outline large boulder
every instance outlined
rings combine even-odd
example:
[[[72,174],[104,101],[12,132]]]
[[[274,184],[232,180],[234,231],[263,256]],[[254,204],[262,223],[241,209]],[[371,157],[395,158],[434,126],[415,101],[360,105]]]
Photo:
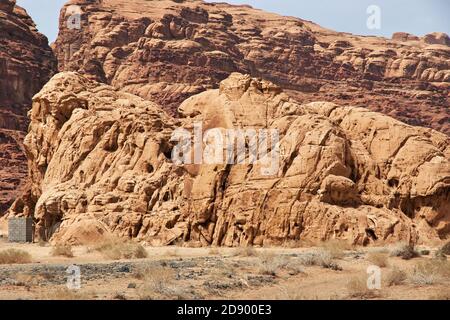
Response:
[[[57,242],[81,242],[76,230],[90,239],[107,234],[136,239],[156,245],[167,244],[180,240],[206,245],[214,244],[227,246],[280,244],[289,240],[323,240],[337,238],[360,244],[406,241],[414,243],[445,238],[450,234],[449,198],[450,192],[449,137],[430,129],[409,126],[387,116],[361,108],[318,102],[303,105],[290,98],[277,86],[267,81],[236,73],[220,83],[219,89],[205,91],[184,101],[179,108],[180,120],[168,115],[157,105],[109,86],[91,81],[76,73],[66,72],[55,76],[33,99],[30,130],[25,141],[32,183],[31,194],[37,199],[34,212],[37,236]],[[210,128],[222,133],[253,129],[271,133],[258,142],[268,141],[268,153],[251,162],[249,153],[234,153],[227,162],[207,162],[207,156],[199,162],[176,163],[174,155],[178,155],[177,133],[194,131],[201,123],[204,138]],[[211,141],[205,138],[200,144],[202,150],[206,150]],[[10,210],[12,215],[21,214],[20,210]],[[190,155],[197,149],[188,149],[185,154]],[[251,140],[244,141],[250,151]],[[88,230],[84,221],[94,226]]]

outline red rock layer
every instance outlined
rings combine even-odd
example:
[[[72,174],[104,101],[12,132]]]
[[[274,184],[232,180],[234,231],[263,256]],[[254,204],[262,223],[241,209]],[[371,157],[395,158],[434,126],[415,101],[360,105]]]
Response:
[[[431,127],[445,133],[450,134],[449,90],[450,86],[450,49],[447,35],[437,33],[428,35],[421,39],[405,34],[395,34],[393,40],[377,37],[366,37],[327,30],[311,22],[264,12],[247,6],[234,6],[223,3],[206,3],[197,0],[169,1],[72,0],[61,12],[59,37],[56,43],[56,52],[61,70],[82,72],[91,78],[159,103],[173,114],[184,99],[203,90],[217,87],[219,82],[235,71],[270,80],[280,86],[302,103],[320,100],[366,107],[392,116],[409,124]],[[75,4],[82,8],[81,29],[67,28],[67,7]]]
[[[38,32],[32,20],[24,9],[16,5],[14,0],[0,0],[0,131],[0,217],[21,191],[27,175],[26,159],[23,150],[22,141],[28,126],[27,113],[31,106],[31,100],[34,94],[38,92],[56,70],[56,60],[48,44],[47,38]]]

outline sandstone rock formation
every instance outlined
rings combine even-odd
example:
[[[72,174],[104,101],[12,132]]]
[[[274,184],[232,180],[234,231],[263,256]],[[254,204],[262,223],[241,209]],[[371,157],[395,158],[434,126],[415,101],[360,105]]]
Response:
[[[56,60],[49,46],[46,37],[38,32],[33,22],[24,9],[15,5],[15,0],[0,0],[0,130],[0,216],[5,212],[15,198],[21,191],[27,175],[26,159],[24,153],[22,143],[28,125],[27,112],[30,108],[32,96],[37,93],[56,71]]]
[[[390,115],[409,124],[431,127],[449,135],[450,129],[449,89],[450,85],[450,50],[447,34],[431,34],[418,41],[412,36],[397,34],[393,40],[376,37],[364,37],[327,30],[309,21],[267,13],[247,6],[234,6],[223,3],[207,3],[197,0],[172,1],[72,0],[61,11],[60,32],[55,48],[61,70],[82,72],[91,78],[158,103],[171,113],[176,115],[176,109],[184,99],[207,89],[217,88],[221,80],[236,71],[268,80],[282,87],[291,96],[304,103],[322,100],[337,103],[361,106]],[[80,29],[68,28],[67,21],[71,12],[67,8],[77,4],[82,11]]]
[[[77,243],[113,234],[154,244],[169,244],[181,240],[207,245],[212,244],[230,246],[280,244],[288,240],[325,240],[331,238],[347,239],[358,244],[401,241],[424,242],[434,239],[444,239],[450,235],[450,154],[449,137],[432,129],[409,126],[390,117],[364,109],[325,102],[299,104],[274,84],[234,72],[215,89],[205,91],[186,100],[179,107],[180,119],[172,118],[156,104],[106,85],[97,83],[73,72],[64,72],[53,77],[33,99],[30,130],[25,140],[32,187],[28,198],[19,199],[11,209],[11,214],[33,214],[37,224],[36,232],[39,237],[54,241]],[[268,162],[232,164],[175,164],[171,158],[178,153],[174,133],[180,127],[190,130],[201,122],[204,135],[207,129],[275,129],[279,134],[279,143],[271,146],[263,160],[278,159],[276,170],[268,174],[262,170]],[[33,198],[38,199],[33,213]]]

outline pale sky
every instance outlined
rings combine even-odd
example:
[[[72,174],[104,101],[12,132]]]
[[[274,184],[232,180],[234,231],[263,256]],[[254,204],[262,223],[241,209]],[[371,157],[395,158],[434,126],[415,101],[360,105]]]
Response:
[[[450,33],[450,20],[448,16],[450,12],[450,0],[320,0],[223,0],[226,2],[236,4],[248,4],[256,8],[285,15],[293,16],[312,21],[333,30],[363,35],[377,35],[389,37],[396,31],[402,31],[421,36],[434,31]],[[66,0],[17,0],[18,4],[25,8],[37,24],[38,29],[48,37],[51,43],[57,38],[59,12]],[[371,5],[378,5],[381,10],[381,29],[377,30],[367,28],[366,22],[368,17],[366,10]]]

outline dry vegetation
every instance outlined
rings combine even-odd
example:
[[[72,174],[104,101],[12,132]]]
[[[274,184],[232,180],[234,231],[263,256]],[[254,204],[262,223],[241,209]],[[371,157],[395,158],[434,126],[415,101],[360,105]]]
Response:
[[[440,249],[440,253],[441,252],[446,255],[450,255],[450,242],[448,242]]]
[[[170,299],[187,299],[187,294],[183,288],[176,284],[176,272],[172,269],[168,267],[158,266],[148,266],[142,270],[136,275],[139,279],[143,280],[143,284],[139,287],[138,294],[141,300]]]
[[[129,241],[124,242],[119,240],[110,240],[102,243],[93,247],[89,248],[89,251],[97,251],[104,255],[106,258],[114,260],[129,259],[142,259],[148,256],[147,252],[143,246],[137,243]]]
[[[420,255],[415,249],[413,245],[407,244],[401,244],[391,250],[390,255],[394,257],[400,257],[405,260],[409,260],[420,256]]]
[[[432,260],[420,262],[415,265],[413,270],[409,277],[409,281],[413,284],[421,286],[430,285],[440,282],[445,279],[450,278],[450,262],[436,259],[430,259]]]
[[[288,260],[284,256],[276,255],[271,252],[267,252],[269,253],[265,253],[258,256],[258,271],[260,274],[267,275],[276,276],[278,271],[280,268],[284,268],[288,264]]]
[[[370,289],[368,288],[367,281],[367,275],[363,274],[363,275],[352,277],[347,283],[347,287],[348,293],[350,298],[363,299],[371,299],[376,298],[380,296],[380,294],[378,290]]]
[[[321,267],[338,271],[342,270],[342,267],[340,265],[333,261],[333,255],[329,251],[322,249],[319,249],[306,253],[300,256],[299,260],[302,265],[309,266],[321,266]]]
[[[51,257],[71,256],[72,250],[71,246],[60,246],[41,248],[36,244],[37,253],[33,251],[33,260],[39,264],[3,267],[4,273],[0,275],[4,284],[16,290],[14,294],[9,293],[9,297],[79,300],[90,299],[113,299],[117,300],[140,299],[255,299],[377,299],[381,298],[392,299],[449,299],[450,293],[445,287],[450,285],[450,261],[433,258],[435,252],[443,247],[436,246],[429,248],[433,255],[421,256],[413,260],[402,260],[404,253],[409,256],[410,250],[402,246],[396,249],[400,258],[390,258],[391,250],[376,247],[366,248],[352,248],[340,242],[321,243],[321,247],[293,249],[279,248],[257,248],[251,247],[223,249],[215,247],[184,250],[176,247],[156,248],[145,248],[133,242],[119,243],[115,241],[110,241],[91,247],[88,251],[98,252],[113,260],[128,259],[147,256],[147,251],[152,260],[102,262],[100,268],[92,259],[98,260],[99,254],[82,256],[86,251],[77,249],[76,256],[63,264],[79,263],[89,265],[83,272],[83,286],[81,290],[64,290],[66,273],[60,259]],[[366,268],[371,264],[384,268],[381,275],[382,290],[371,290],[367,284],[368,276]],[[42,259],[48,259],[56,263],[48,269]],[[18,244],[17,249],[29,248]],[[0,258],[7,251],[11,250],[0,251]],[[36,272],[36,265],[44,267]],[[10,268],[17,268],[13,273]]]
[[[57,246],[53,247],[51,252],[52,256],[62,256],[70,258],[74,257],[72,246],[68,245],[55,245]]]
[[[14,249],[6,249],[8,250],[1,251],[0,254],[0,264],[20,264],[31,263],[32,259],[30,254],[27,252],[22,250]]]
[[[400,285],[404,283],[407,278],[407,274],[405,271],[401,270],[397,267],[394,267],[386,273],[385,282],[388,287]]]

